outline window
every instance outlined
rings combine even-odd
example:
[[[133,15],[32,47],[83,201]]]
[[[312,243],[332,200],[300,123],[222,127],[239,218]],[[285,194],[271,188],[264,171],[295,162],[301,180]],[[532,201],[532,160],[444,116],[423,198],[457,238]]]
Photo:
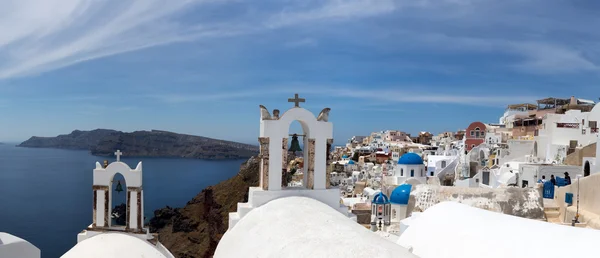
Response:
[[[403,168],[401,168],[401,171],[400,176],[404,177],[402,176],[404,176],[403,173]]]
[[[395,219],[397,215],[395,208],[393,211],[392,209],[392,219]]]
[[[470,136],[474,136],[475,134],[475,132],[474,131],[470,131]]]
[[[413,177],[414,177],[414,169],[411,169],[411,173],[410,176]]]
[[[446,167],[446,161],[445,160],[441,162],[441,167],[444,168]]]
[[[582,119],[582,126],[585,125],[585,119]]]
[[[474,148],[475,146],[475,144],[473,144],[472,143],[471,148]]]

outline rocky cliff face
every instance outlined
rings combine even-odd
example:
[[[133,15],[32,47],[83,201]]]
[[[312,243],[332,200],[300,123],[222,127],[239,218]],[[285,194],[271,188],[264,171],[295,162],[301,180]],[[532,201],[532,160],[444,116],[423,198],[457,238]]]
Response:
[[[33,137],[17,146],[24,147],[57,148],[90,150],[91,154],[99,156],[112,156],[116,149],[122,150],[124,156],[147,157],[172,157],[206,159],[232,159],[247,158],[258,153],[258,147],[256,146],[198,136],[188,135],[156,130],[148,131],[139,131],[128,133],[112,130],[99,129],[90,131],[82,131],[76,130],[67,135],[60,135],[56,137]]]
[[[203,257],[212,257],[219,241],[228,228],[228,213],[236,211],[238,202],[247,202],[248,194],[248,187],[259,185],[259,158],[252,157],[242,165],[240,171],[237,175],[214,186],[210,186],[202,191],[182,208],[175,208],[167,207],[155,211],[154,216],[149,223],[150,231],[159,233],[159,241],[169,249],[178,258]]]

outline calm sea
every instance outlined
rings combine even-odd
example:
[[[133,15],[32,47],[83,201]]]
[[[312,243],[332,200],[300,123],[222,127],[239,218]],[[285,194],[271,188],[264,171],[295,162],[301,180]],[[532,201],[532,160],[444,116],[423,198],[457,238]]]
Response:
[[[7,232],[25,239],[40,248],[44,258],[58,258],[76,244],[76,235],[92,223],[92,173],[96,161],[102,162],[106,158],[93,156],[86,151],[79,151],[51,149],[19,148],[11,144],[0,145],[0,232]],[[151,219],[154,210],[168,205],[172,207],[182,207],[204,188],[234,176],[244,160],[214,161],[183,159],[139,158],[121,158],[133,169],[141,159],[143,163],[143,179],[145,207],[145,216]]]

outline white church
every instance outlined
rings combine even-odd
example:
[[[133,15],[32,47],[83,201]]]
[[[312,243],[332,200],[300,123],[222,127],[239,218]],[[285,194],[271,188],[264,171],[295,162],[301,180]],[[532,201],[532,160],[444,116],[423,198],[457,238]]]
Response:
[[[215,258],[252,257],[354,257],[439,258],[526,257],[531,258],[598,257],[597,244],[600,239],[600,231],[591,229],[566,226],[516,217],[475,208],[460,203],[444,202],[434,205],[421,213],[413,211],[408,218],[410,185],[404,184],[394,190],[389,199],[381,193],[372,209],[381,211],[381,215],[373,220],[387,220],[390,229],[397,223],[398,230],[390,230],[396,238],[385,238],[357,223],[356,219],[340,201],[340,189],[330,185],[327,170],[329,159],[328,152],[333,141],[333,126],[329,120],[329,109],[325,108],[317,117],[299,105],[303,100],[297,97],[289,100],[296,104],[280,117],[277,109],[271,114],[261,105],[260,130],[260,185],[249,189],[248,202],[238,204],[236,211],[229,214],[229,228],[220,241],[214,254]],[[93,257],[142,257],[151,258],[174,257],[143,225],[143,196],[142,163],[134,169],[119,161],[120,152],[116,151],[117,160],[105,167],[97,163],[93,173],[93,214],[90,225],[77,236],[77,244],[61,257],[70,258]],[[282,172],[285,167],[289,126],[294,121],[299,121],[304,131],[304,180],[301,186],[282,186]],[[127,181],[127,222],[125,226],[113,226],[110,219],[112,196],[108,194],[113,185],[113,176],[121,172]],[[40,250],[23,239],[0,232],[0,258],[11,257],[40,258]],[[401,164],[399,177],[422,178],[426,176],[420,169],[425,169],[422,160],[410,155]]]

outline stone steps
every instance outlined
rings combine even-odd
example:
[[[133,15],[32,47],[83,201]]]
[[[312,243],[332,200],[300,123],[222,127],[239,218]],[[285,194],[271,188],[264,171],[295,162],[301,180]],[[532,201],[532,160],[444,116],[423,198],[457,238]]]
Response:
[[[560,214],[558,210],[554,210],[550,211],[545,211],[546,218],[549,219],[554,218],[558,218]]]

